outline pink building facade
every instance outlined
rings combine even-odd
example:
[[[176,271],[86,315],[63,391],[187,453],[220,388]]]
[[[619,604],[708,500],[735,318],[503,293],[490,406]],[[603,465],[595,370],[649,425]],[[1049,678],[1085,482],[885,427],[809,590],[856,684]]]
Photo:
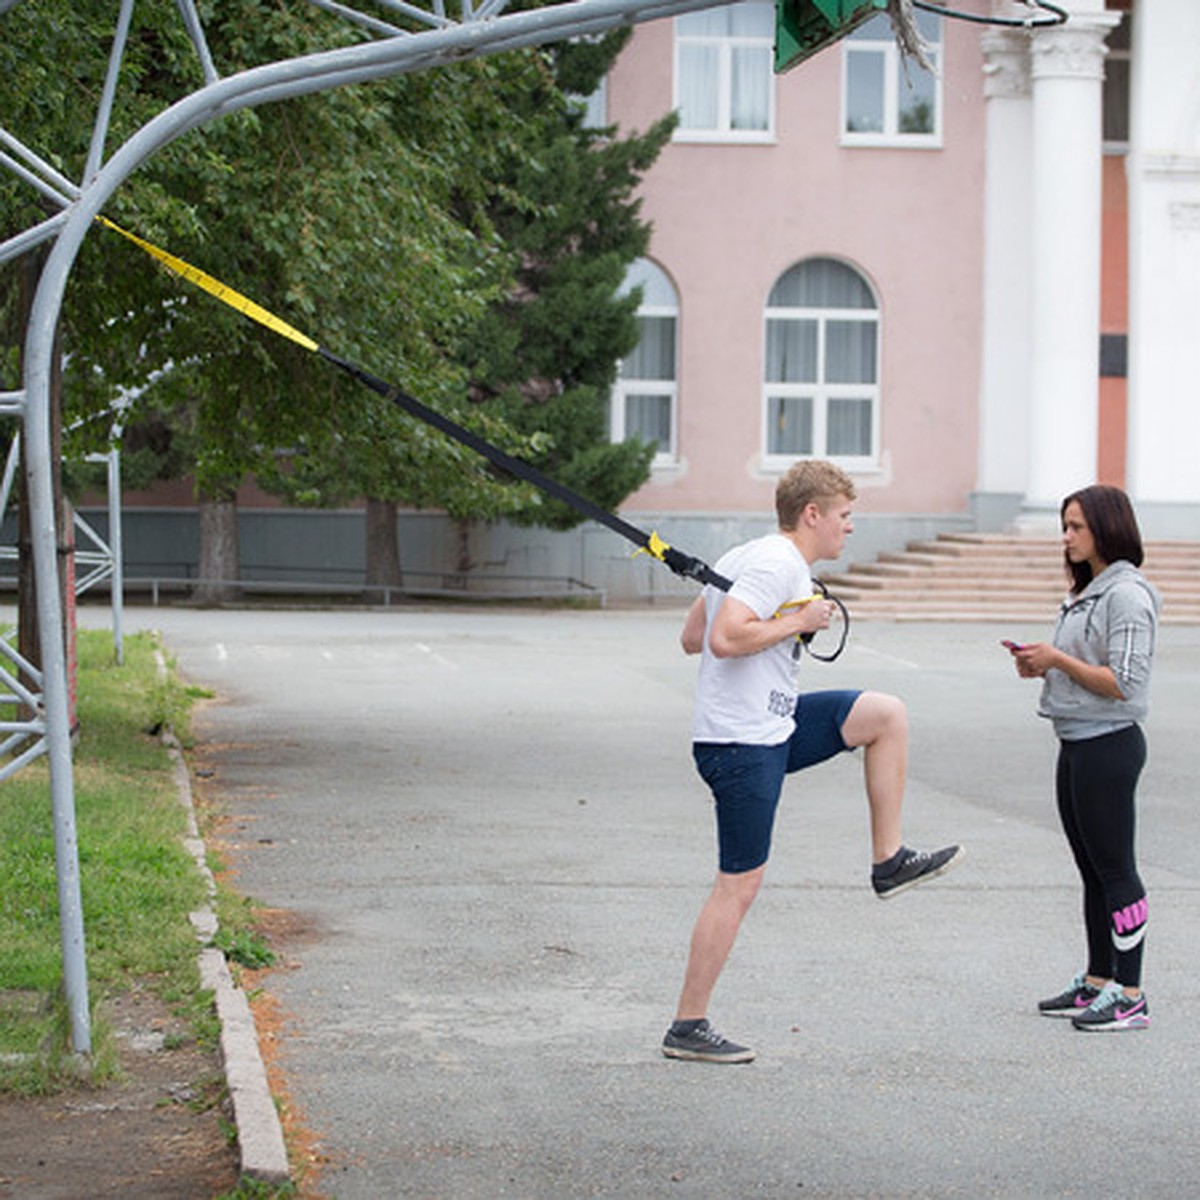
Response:
[[[937,71],[902,66],[883,16],[771,82],[764,102],[745,81],[769,5],[744,4],[639,27],[608,79],[607,118],[624,128],[640,128],[672,106],[683,114],[682,127],[643,182],[644,213],[654,223],[647,272],[674,305],[677,327],[671,415],[653,477],[625,507],[706,554],[768,522],[774,481],[796,454],[831,456],[849,469],[858,484],[858,530],[847,554],[858,561],[917,536],[958,529],[1051,531],[1061,496],[1097,479],[1128,487],[1150,537],[1200,538],[1200,474],[1193,469],[1200,424],[1200,4],[1183,0],[1066,0],[1068,24],[1040,29],[990,27],[920,14]],[[825,332],[852,317],[831,293],[791,312],[776,305],[792,271],[817,273],[830,261],[852,271],[870,294],[879,331],[873,374]],[[818,361],[780,366],[780,318],[818,325]],[[869,382],[870,435],[829,438],[836,408]],[[614,398],[614,431],[638,424],[621,409],[648,381],[622,379]],[[1025,6],[993,0],[996,15],[1027,15]],[[804,419],[815,427],[808,441],[794,434]]]
[[[940,21],[938,56],[942,71],[932,132],[865,135],[847,132],[849,59],[866,37],[839,43],[768,83],[775,92],[766,132],[680,130],[643,182],[643,214],[654,226],[648,256],[672,284],[677,303],[677,371],[672,446],[627,508],[665,513],[770,513],[775,482],[799,449],[836,458],[854,472],[862,513],[963,513],[976,482],[983,256],[984,109],[979,34],[961,22]],[[805,360],[791,372],[798,395],[809,385],[816,401],[824,383],[861,393],[872,406],[867,438],[841,445],[829,437],[772,444],[782,413],[771,403],[780,370],[768,360],[772,313],[772,291],[789,270],[826,259],[843,265],[861,280],[872,301],[878,348],[874,363],[837,370],[834,334],[855,311],[819,304],[797,310],[801,337],[828,312],[824,364]],[[624,129],[640,128],[679,103],[680,30],[685,18],[640,26],[608,78],[609,119]],[[884,16],[875,76],[903,70]]]
[[[856,528],[844,561],[865,561],[916,538],[963,530],[1054,530],[1060,497],[1097,479],[1128,487],[1148,537],[1200,537],[1200,0],[1060,0],[1071,20],[1045,29],[991,27],[920,13],[935,72],[904,63],[882,15],[781,76],[772,73],[773,2],[746,1],[639,25],[592,105],[599,121],[634,131],[677,109],[681,124],[639,189],[652,240],[626,283],[643,287],[641,345],[622,365],[611,403],[611,437],[638,435],[659,445],[651,479],[622,506],[623,517],[710,562],[732,543],[772,528],[772,491],[781,472],[800,455],[831,457],[850,470],[857,484]],[[467,537],[434,512],[399,516],[405,571],[450,575],[466,556],[479,575],[575,579],[619,602],[692,595],[695,587],[592,523],[567,533],[479,525]],[[350,579],[361,572],[360,511],[324,514],[271,511],[247,488],[241,511],[244,578],[321,572]],[[176,527],[144,536],[146,573],[190,536],[192,514],[180,508]],[[1016,0],[966,0],[971,11],[1028,15]]]

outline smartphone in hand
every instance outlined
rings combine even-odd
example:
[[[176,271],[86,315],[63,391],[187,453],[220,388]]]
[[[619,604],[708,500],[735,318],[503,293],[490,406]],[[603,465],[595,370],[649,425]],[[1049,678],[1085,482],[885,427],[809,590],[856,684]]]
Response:
[[[1025,649],[1024,645],[1007,639],[1002,639],[1001,644],[1011,652],[1015,652]]]

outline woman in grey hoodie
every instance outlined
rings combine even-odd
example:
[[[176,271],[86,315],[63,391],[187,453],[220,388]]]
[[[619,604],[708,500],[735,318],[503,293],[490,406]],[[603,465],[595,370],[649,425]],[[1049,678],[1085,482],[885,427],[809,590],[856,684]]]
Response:
[[[1019,676],[1044,679],[1038,713],[1050,719],[1060,743],[1056,775],[1057,802],[1062,824],[1083,882],[1083,904],[1088,953],[1087,966],[1064,992],[1037,1005],[1043,1015],[1071,1018],[1075,1028],[1086,1031],[1140,1030],[1149,1026],[1148,1007],[1140,982],[1148,903],[1135,860],[1135,789],[1146,758],[1146,742],[1139,722],[1146,717],[1160,596],[1139,570],[1143,560],[1142,540],[1129,498],[1120,488],[1095,485],[1066,496],[1061,509],[1065,561],[1073,585],[1060,610],[1052,642],[1010,647]]]

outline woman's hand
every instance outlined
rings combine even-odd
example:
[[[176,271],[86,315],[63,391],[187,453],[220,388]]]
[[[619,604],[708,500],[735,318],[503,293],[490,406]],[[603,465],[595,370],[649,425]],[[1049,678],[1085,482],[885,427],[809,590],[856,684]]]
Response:
[[[1065,656],[1049,643],[1029,643],[1011,650],[1018,675],[1024,678],[1034,678],[1043,677],[1048,670],[1059,665],[1058,660]]]
[[[1025,678],[1044,677],[1050,669],[1060,670],[1083,688],[1101,697],[1112,699],[1123,699],[1124,695],[1111,668],[1106,665],[1089,664],[1068,654],[1048,643],[1031,643],[1011,650],[1019,676]]]

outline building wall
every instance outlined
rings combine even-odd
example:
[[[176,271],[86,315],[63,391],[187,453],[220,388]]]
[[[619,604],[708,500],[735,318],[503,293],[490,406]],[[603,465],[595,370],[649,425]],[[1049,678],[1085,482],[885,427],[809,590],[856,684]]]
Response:
[[[941,149],[846,148],[838,140],[843,45],[836,44],[776,80],[776,141],[769,145],[671,143],[648,174],[641,190],[644,215],[653,223],[650,255],[672,280],[679,299],[678,465],[660,471],[621,508],[627,520],[710,562],[732,543],[770,528],[774,477],[762,464],[763,307],[775,279],[798,260],[815,255],[844,258],[868,278],[881,303],[881,459],[874,471],[860,473],[856,525],[844,561],[862,561],[938,532],[1006,529],[1021,508],[1023,493],[983,477],[999,440],[1011,440],[1024,389],[1005,388],[996,429],[981,429],[985,159],[989,150],[980,26],[944,21],[943,138]],[[1098,384],[1097,478],[1130,486],[1148,537],[1199,537],[1200,485],[1194,467],[1197,371],[1197,253],[1200,6],[1193,0],[1137,0],[1134,58],[1135,121],[1130,155],[1103,159],[1099,331],[1127,339],[1129,370],[1102,368]],[[470,531],[470,556],[479,574],[579,579],[616,602],[691,595],[695,588],[595,524],[562,534],[499,525]],[[279,509],[278,503],[247,486],[239,496],[243,577],[362,580],[362,510],[327,513]],[[644,129],[672,106],[673,21],[639,25],[608,81],[609,117],[627,129]],[[186,484],[174,492],[126,497],[128,574],[191,574],[195,561],[195,514]],[[461,534],[443,515],[400,515],[401,556],[406,569],[426,579],[456,570]],[[989,162],[1014,195],[1027,195],[1033,167],[1000,137]],[[1018,213],[1012,251],[1028,248],[1037,212],[1005,200],[1000,210]],[[1004,349],[1013,363],[1028,357],[1019,339]]]
[[[678,604],[695,596],[696,584],[679,577],[610,530],[591,522],[566,532],[522,529],[505,524],[472,526],[468,534],[469,578],[459,574],[461,530],[443,514],[401,513],[397,522],[404,591],[409,594],[499,598],[594,598],[610,604],[662,601]],[[262,506],[239,508],[239,580],[252,586],[284,584],[279,590],[342,592],[362,588],[366,577],[364,510],[311,511]],[[198,578],[199,532],[195,508],[151,507],[124,510],[121,515],[126,589],[128,596],[177,595],[186,582]],[[770,531],[774,524],[768,512],[739,514],[648,512],[624,515],[641,529],[658,532],[669,545],[712,564],[732,544]],[[836,564],[822,564],[823,571],[873,559],[880,551],[943,532],[970,530],[975,524],[967,513],[954,517],[858,516],[844,557]],[[82,506],[79,513],[102,540],[110,539],[110,514],[106,506]],[[12,586],[17,564],[0,560],[0,586]],[[0,533],[0,541],[15,548],[15,524],[10,521]],[[98,549],[89,539],[77,534],[79,550]],[[383,594],[374,590],[366,598],[381,602]]]
[[[1119,155],[1107,155],[1103,163],[1103,186],[1100,324],[1102,339],[1097,466],[1097,481],[1121,487],[1125,486],[1127,446],[1127,381],[1126,376],[1128,323],[1128,212],[1125,158]]]
[[[1200,79],[1200,5],[1193,0],[1138,0],[1134,9],[1133,72],[1130,151],[1127,163],[1130,217],[1129,484],[1135,495],[1156,510],[1159,520],[1173,529],[1172,537],[1200,535],[1200,474],[1196,469],[1196,447],[1200,440]]]
[[[835,44],[777,80],[776,144],[767,145],[671,143],[642,182],[643,213],[654,224],[649,256],[671,276],[680,302],[679,468],[660,471],[626,506],[637,510],[769,512],[776,475],[761,468],[764,305],[775,280],[798,260],[817,255],[845,259],[870,281],[879,299],[882,325],[881,390],[881,456],[876,470],[857,474],[861,512],[962,514],[975,484],[981,295],[983,111],[978,33],[961,22],[944,21],[943,148],[845,148],[839,142],[842,47]],[[673,21],[640,25],[609,78],[609,117],[626,129],[642,128],[671,108]]]

